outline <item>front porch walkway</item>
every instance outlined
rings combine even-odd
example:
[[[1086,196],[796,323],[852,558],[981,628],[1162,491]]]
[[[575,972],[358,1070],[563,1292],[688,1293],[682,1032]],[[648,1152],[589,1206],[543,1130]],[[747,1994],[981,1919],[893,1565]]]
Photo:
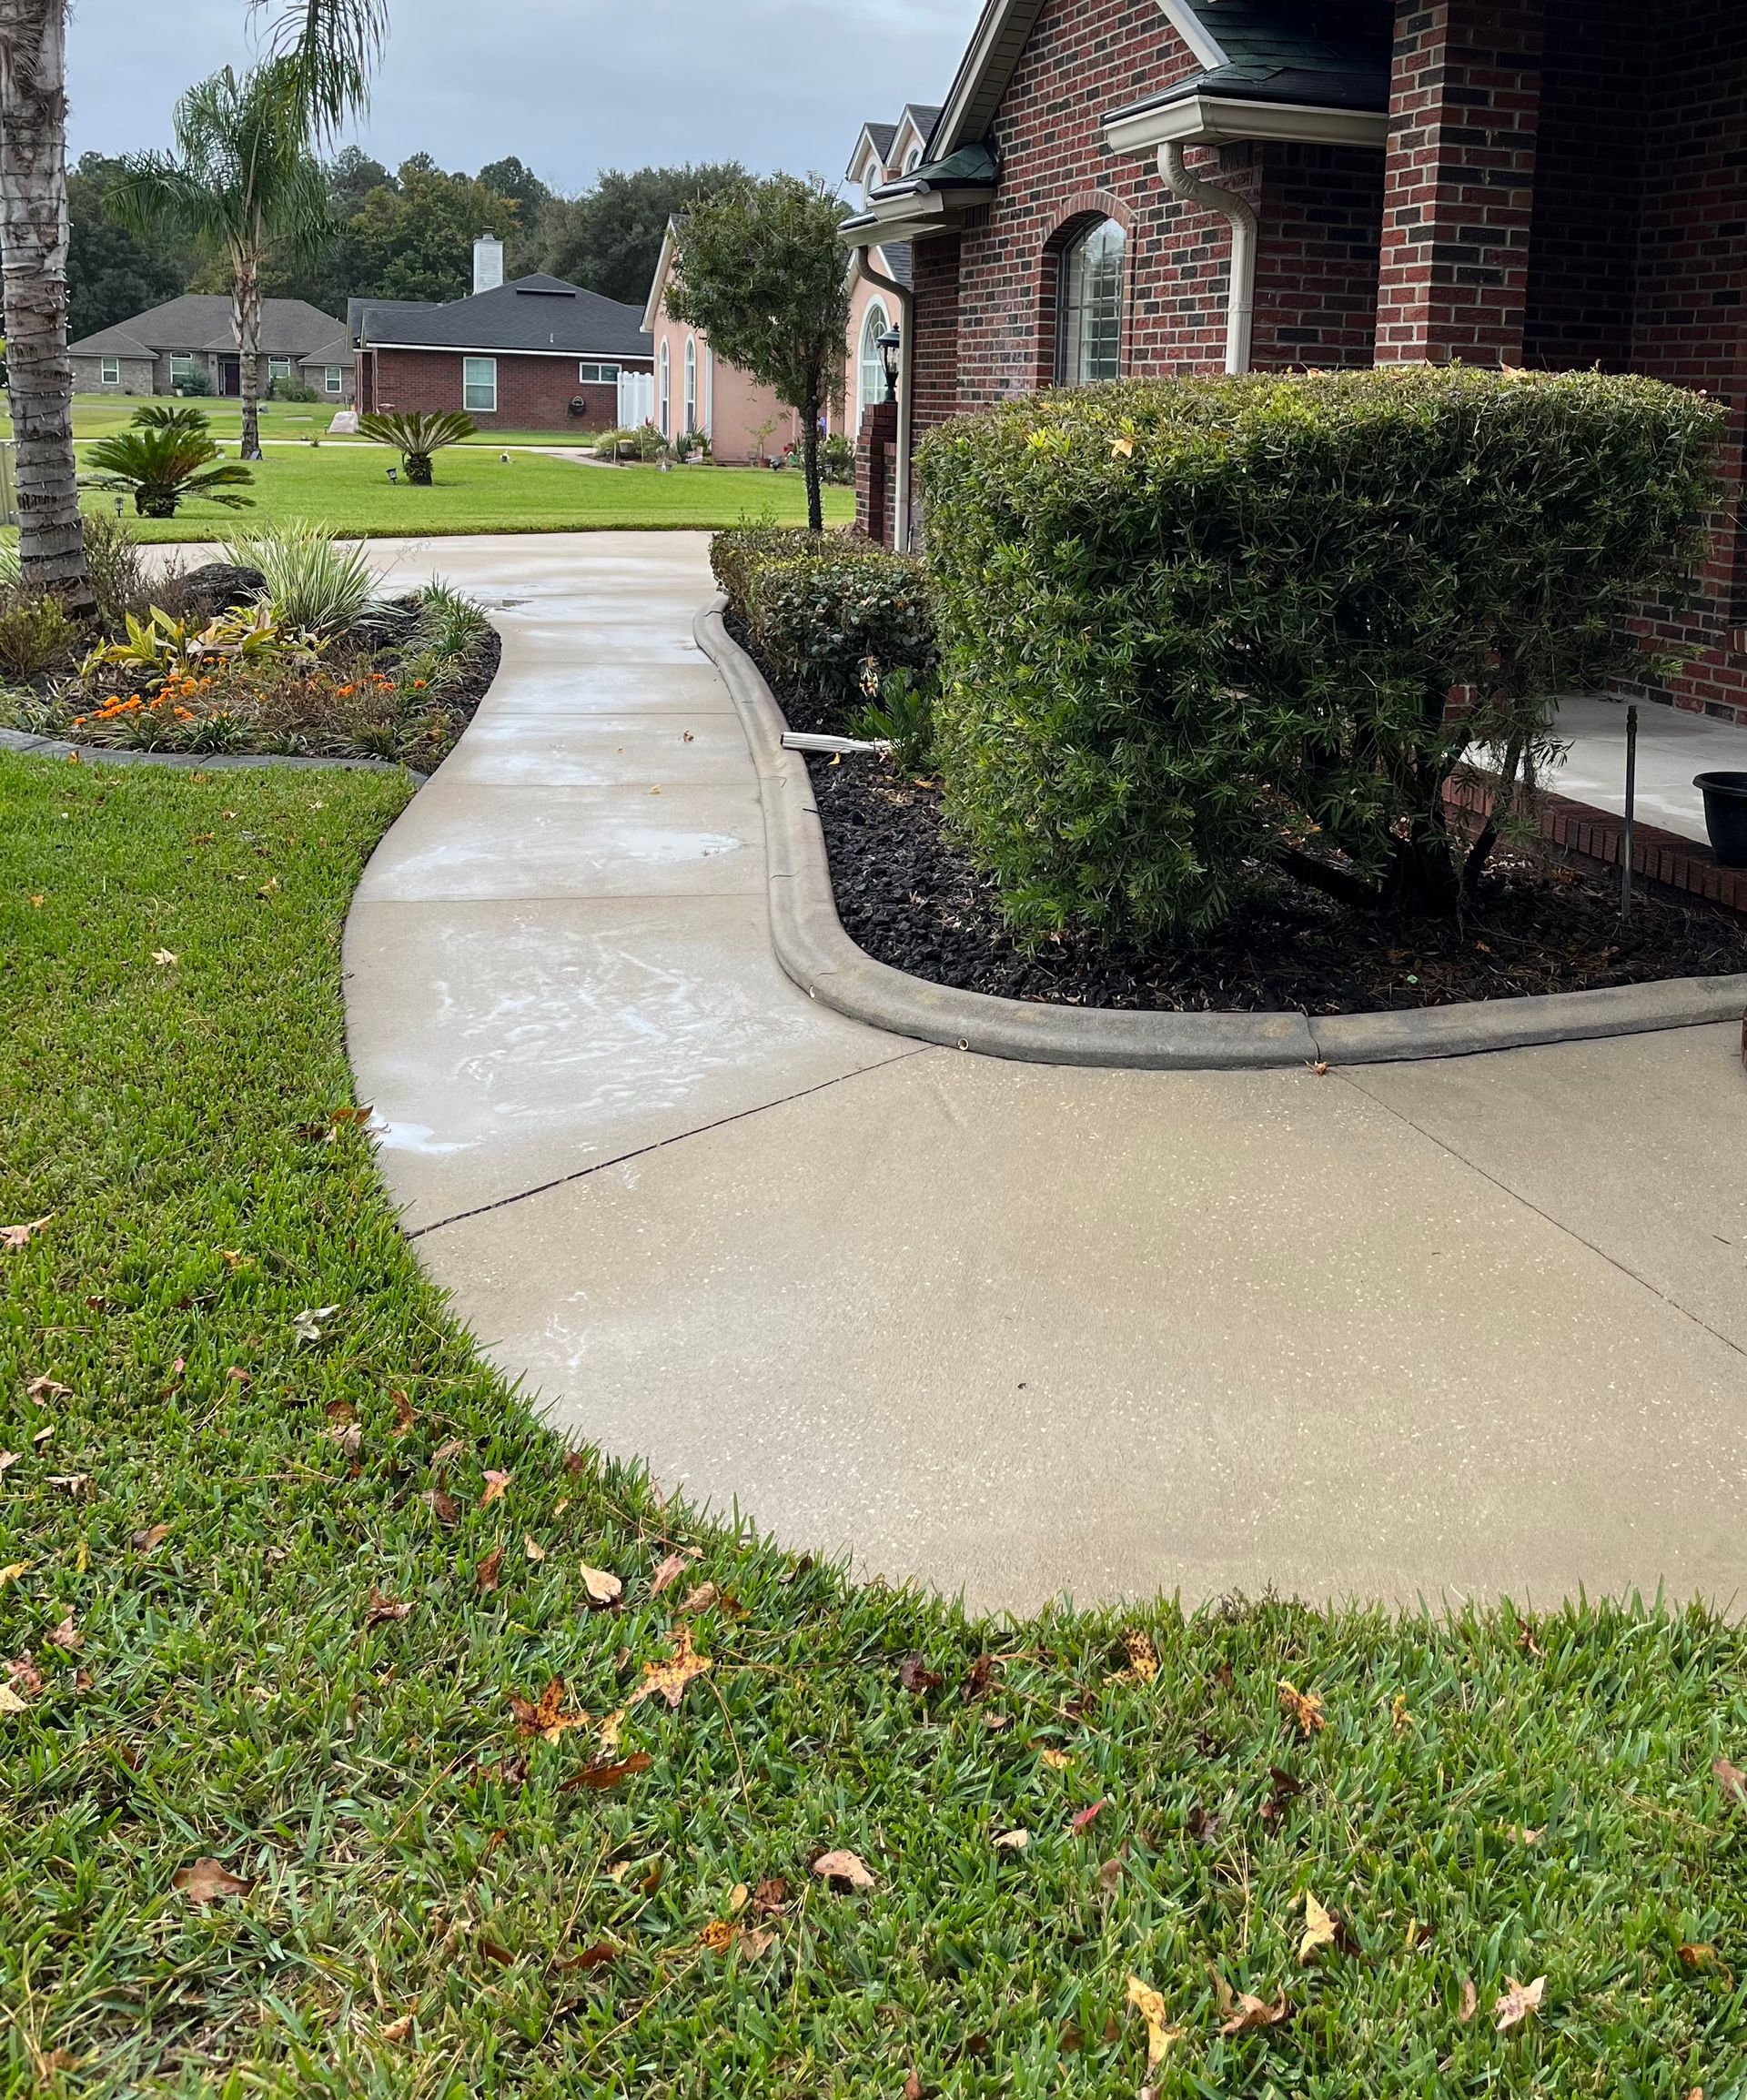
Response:
[[[1707,771],[1747,771],[1747,729],[1669,706],[1641,703],[1637,782],[1637,813],[1641,822],[1703,843],[1706,839],[1702,797],[1692,783],[1695,774]],[[1560,703],[1554,731],[1570,745],[1563,763],[1550,770],[1542,784],[1550,792],[1620,816],[1624,813],[1626,707],[1620,702],[1583,698]]]
[[[853,1550],[865,1572],[921,1579],[991,1608],[1175,1590],[1392,1600],[1668,1590],[1732,1603],[1747,1586],[1747,1091],[1732,1028],[1335,1073],[1141,1074],[998,1064],[884,1035],[814,1007],[776,971],[766,939],[758,781],[723,689],[691,641],[691,617],[711,590],[702,539],[608,534],[372,547],[404,577],[436,570],[487,599],[506,636],[503,671],[473,731],[380,848],[348,930],[348,1003],[361,1095],[389,1126],[381,1164],[425,1260],[490,1354],[579,1437],[648,1460],[660,1481],[817,1552]]]

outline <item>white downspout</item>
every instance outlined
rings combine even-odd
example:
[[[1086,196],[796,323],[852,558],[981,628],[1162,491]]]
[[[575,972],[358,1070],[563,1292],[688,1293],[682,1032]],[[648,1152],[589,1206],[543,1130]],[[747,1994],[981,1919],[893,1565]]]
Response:
[[[912,386],[914,349],[913,336],[914,298],[910,291],[871,266],[872,245],[856,249],[860,277],[894,298],[899,310],[900,349],[897,429],[894,467],[895,480],[894,523],[894,551],[908,552],[911,547],[911,464],[914,435]]]
[[[1226,365],[1227,374],[1241,375],[1251,369],[1257,235],[1257,215],[1247,200],[1233,191],[1198,177],[1186,167],[1182,144],[1174,141],[1159,148],[1158,163],[1161,177],[1176,196],[1204,209],[1218,212],[1230,220],[1232,238]]]

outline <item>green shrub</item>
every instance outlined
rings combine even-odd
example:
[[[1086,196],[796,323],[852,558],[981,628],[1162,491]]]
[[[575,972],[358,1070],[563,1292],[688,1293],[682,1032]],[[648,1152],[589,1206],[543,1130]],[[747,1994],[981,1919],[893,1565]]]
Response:
[[[1073,922],[1139,934],[1212,926],[1229,912],[1251,863],[1280,862],[1353,901],[1451,910],[1476,868],[1446,828],[1442,788],[1471,739],[1500,745],[1516,764],[1544,742],[1551,698],[1647,668],[1631,617],[1647,598],[1686,591],[1702,558],[1722,416],[1714,402],[1643,379],[1407,367],[1397,371],[1125,385],[1028,399],[943,427],[919,448],[932,591],[944,660],[936,745],[948,810],[1020,929],[1038,934]]]
[[[88,464],[99,471],[88,478],[93,487],[131,490],[138,514],[154,519],[174,518],[181,501],[199,498],[230,508],[248,508],[253,500],[236,493],[237,486],[252,484],[253,476],[247,466],[223,457],[218,447],[204,430],[205,419],[194,410],[168,410],[149,421],[137,413],[135,426],[105,437],[89,448]]]
[[[255,534],[238,536],[221,550],[224,560],[240,568],[258,570],[263,578],[262,600],[278,625],[316,635],[332,634],[350,627],[367,612],[375,600],[375,578],[369,559],[358,545],[341,545],[328,526],[293,520]]]
[[[934,630],[921,564],[849,534],[813,534],[803,530],[743,528],[716,535],[712,544],[714,572],[781,688],[844,702],[876,694],[885,676],[900,669],[925,678],[934,664]]]
[[[823,440],[821,449],[821,464],[823,480],[837,486],[853,483],[855,471],[855,449],[851,440],[844,435],[834,433]]]
[[[322,398],[315,388],[301,380],[292,378],[280,377],[272,380],[268,390],[268,398],[271,400],[288,403],[314,403]]]
[[[87,569],[98,607],[99,621],[106,629],[119,629],[127,611],[140,610],[149,593],[139,543],[123,520],[96,513],[85,517],[83,526]]]
[[[919,681],[912,671],[899,670],[884,679],[877,698],[871,701],[852,722],[850,733],[867,740],[890,743],[894,762],[902,772],[915,774],[927,771],[933,762],[934,695],[930,683]]]
[[[53,594],[15,595],[0,609],[0,677],[25,679],[72,667],[85,638],[78,623],[69,615],[63,601]]]

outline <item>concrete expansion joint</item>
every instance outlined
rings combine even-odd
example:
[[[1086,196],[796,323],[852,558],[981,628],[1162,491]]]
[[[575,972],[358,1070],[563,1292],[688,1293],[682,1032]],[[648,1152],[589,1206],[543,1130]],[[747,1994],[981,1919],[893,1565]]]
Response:
[[[1187,1013],[1057,1007],[944,987],[878,962],[850,939],[837,914],[825,842],[803,756],[782,746],[789,724],[762,672],[727,631],[720,593],[696,616],[694,636],[727,685],[753,756],[765,823],[767,884],[773,944],[783,969],[801,989],[845,1015],[897,1035],[984,1055],[1028,1062],[1110,1068],[1209,1071],[1353,1065],[1458,1057],[1504,1049],[1658,1032],[1738,1020],[1747,1009],[1747,974],[1416,1009],[1311,1017],[1307,1013]]]

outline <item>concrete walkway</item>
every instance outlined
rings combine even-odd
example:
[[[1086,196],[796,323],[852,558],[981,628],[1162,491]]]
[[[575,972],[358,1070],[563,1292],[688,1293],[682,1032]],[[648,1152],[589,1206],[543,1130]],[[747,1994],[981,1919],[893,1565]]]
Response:
[[[1658,704],[1641,705],[1636,810],[1641,822],[1702,843],[1708,840],[1702,795],[1692,782],[1700,772],[1747,771],[1747,732],[1740,726]],[[1619,702],[1584,698],[1562,702],[1555,718],[1555,732],[1569,744],[1562,762],[1550,770],[1544,783],[1550,791],[1618,815],[1624,813],[1626,706]]]
[[[1747,1588],[1747,1080],[1724,1027],[1413,1067],[1204,1075],[1094,1072],[997,1064],[884,1035],[814,1007],[779,974],[767,946],[758,784],[724,690],[689,637],[709,582],[702,538],[602,534],[372,548],[407,576],[434,569],[485,597],[506,636],[503,674],[466,740],[382,845],[361,886],[346,947],[352,1050],[363,1095],[389,1126],[381,1163],[422,1257],[491,1356],[571,1429],[721,1510],[737,1505],[789,1542],[1006,1608],[1172,1590],[1431,1599],[1655,1589],[1734,1601]]]

